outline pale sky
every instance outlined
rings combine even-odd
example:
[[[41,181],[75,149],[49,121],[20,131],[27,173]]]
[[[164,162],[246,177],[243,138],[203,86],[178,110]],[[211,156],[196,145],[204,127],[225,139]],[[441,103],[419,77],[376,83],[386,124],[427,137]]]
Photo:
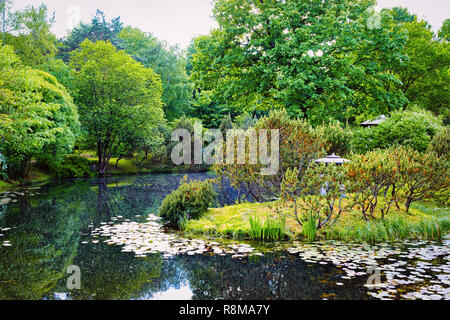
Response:
[[[105,12],[107,19],[119,16],[124,23],[138,28],[146,32],[151,32],[160,39],[167,41],[169,45],[179,44],[182,48],[186,48],[193,37],[203,34],[208,34],[211,29],[218,26],[212,17],[212,7],[211,0],[85,0],[13,0],[15,9],[20,9],[30,5],[37,6],[41,3],[45,3],[50,11],[56,11],[56,20],[53,30],[58,37],[66,36],[68,30],[80,21],[89,22],[98,7]],[[446,18],[450,18],[450,0],[378,0],[378,9],[396,6],[402,6],[408,8],[410,12],[417,14],[421,18],[425,18],[433,27],[436,32]]]

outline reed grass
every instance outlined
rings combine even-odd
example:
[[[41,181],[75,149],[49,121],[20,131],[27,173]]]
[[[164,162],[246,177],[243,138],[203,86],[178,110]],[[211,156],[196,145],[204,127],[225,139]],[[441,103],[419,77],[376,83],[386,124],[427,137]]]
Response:
[[[271,218],[268,214],[264,222],[259,217],[255,215],[249,217],[250,228],[249,233],[250,238],[256,240],[282,240],[287,237],[286,226],[286,220],[284,216],[281,216],[277,218]]]
[[[313,215],[309,214],[304,220],[302,228],[302,233],[306,240],[310,241],[314,241],[316,237],[317,233],[317,223],[316,219]]]
[[[415,222],[409,221],[403,216],[394,216],[381,220],[368,222],[350,226],[340,226],[331,228],[326,234],[327,239],[362,242],[374,243],[378,242],[402,240],[409,239],[418,239],[436,241],[441,240],[443,235],[450,231],[450,218],[447,216],[435,216]]]

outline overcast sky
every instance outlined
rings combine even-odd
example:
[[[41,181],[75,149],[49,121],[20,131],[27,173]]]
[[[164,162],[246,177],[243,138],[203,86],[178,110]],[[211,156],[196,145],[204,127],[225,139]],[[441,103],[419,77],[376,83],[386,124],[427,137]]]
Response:
[[[86,0],[13,0],[15,8],[20,9],[30,5],[36,6],[44,2],[50,10],[56,12],[56,22],[53,30],[58,37],[66,36],[67,31],[80,21],[88,22],[98,7],[104,11],[108,19],[119,16],[125,24],[137,27],[146,32],[151,32],[160,39],[165,40],[171,45],[179,44],[182,48],[186,48],[192,37],[202,34],[206,34],[217,25],[212,18],[212,9],[211,0]],[[378,0],[378,8],[401,6],[406,7],[412,12],[429,21],[435,31],[439,29],[446,18],[450,18],[450,0]]]

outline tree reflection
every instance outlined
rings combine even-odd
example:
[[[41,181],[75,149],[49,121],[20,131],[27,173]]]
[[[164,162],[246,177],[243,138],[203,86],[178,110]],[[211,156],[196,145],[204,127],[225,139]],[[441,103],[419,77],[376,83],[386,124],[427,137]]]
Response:
[[[12,228],[8,235],[8,239],[11,243],[12,247],[0,247],[0,299],[40,299],[44,293],[52,289],[63,275],[67,267],[71,262],[76,253],[80,238],[81,217],[80,212],[87,212],[86,202],[80,200],[80,194],[86,200],[86,188],[77,184],[67,189],[62,193],[56,189],[52,190],[44,197],[32,197],[28,194],[19,197],[17,204],[8,206],[0,221],[0,225]]]
[[[290,297],[298,287],[283,282],[293,276],[288,269],[294,267],[274,260],[252,264],[249,260],[240,261],[226,257],[177,257],[171,260],[163,260],[159,254],[137,259],[134,254],[121,251],[121,247],[108,245],[100,238],[98,243],[83,243],[91,240],[91,229],[106,223],[121,223],[111,218],[121,216],[125,219],[144,221],[147,214],[156,213],[163,199],[173,190],[177,188],[183,175],[169,174],[74,181],[42,187],[35,195],[31,189],[16,198],[17,202],[3,205],[0,217],[0,226],[12,228],[4,234],[11,243],[11,247],[0,246],[0,299],[141,299],[152,298],[154,294],[190,282],[196,299],[222,298],[226,299],[245,298]],[[81,273],[81,289],[68,291],[66,283],[69,276],[66,272],[68,265],[79,265]],[[191,174],[190,179],[204,180],[212,177],[205,174]],[[299,267],[291,272],[304,272],[305,282],[308,276],[304,268]]]
[[[81,290],[74,290],[69,293],[70,298],[84,300],[115,300],[136,299],[141,296],[143,292],[156,290],[159,283],[155,280],[161,278],[162,273],[161,269],[162,265],[162,260],[160,255],[153,255],[146,258],[136,258],[134,254],[121,252],[121,248],[116,246],[110,246],[104,243],[94,244],[90,243],[82,246],[78,249],[78,254],[73,263],[81,268]]]
[[[265,257],[255,258],[234,259],[229,256],[189,256],[181,257],[184,267],[188,270],[189,278],[194,300],[223,299],[229,300],[250,299],[262,300],[271,299],[293,300],[317,299],[339,297],[340,299],[355,298],[367,299],[367,295],[364,289],[360,289],[332,286],[333,281],[339,281],[339,271],[333,267],[305,263],[296,256],[288,255],[267,254]]]

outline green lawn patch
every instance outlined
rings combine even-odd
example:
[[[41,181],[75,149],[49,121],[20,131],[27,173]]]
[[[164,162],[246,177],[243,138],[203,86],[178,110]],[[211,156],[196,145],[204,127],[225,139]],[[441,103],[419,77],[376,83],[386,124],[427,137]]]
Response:
[[[316,240],[337,240],[363,242],[383,242],[408,239],[438,240],[450,231],[450,209],[437,208],[433,203],[415,203],[408,214],[400,210],[391,210],[387,218],[367,222],[363,220],[360,212],[356,210],[342,215],[333,227],[318,230]],[[191,234],[198,234],[232,238],[252,238],[251,221],[256,218],[263,224],[268,219],[277,219],[278,215],[270,208],[276,203],[245,203],[218,208],[212,208],[199,219],[189,221],[184,227],[184,232]],[[290,212],[284,211],[285,219],[286,237],[290,239],[303,239],[302,227],[296,221]]]

